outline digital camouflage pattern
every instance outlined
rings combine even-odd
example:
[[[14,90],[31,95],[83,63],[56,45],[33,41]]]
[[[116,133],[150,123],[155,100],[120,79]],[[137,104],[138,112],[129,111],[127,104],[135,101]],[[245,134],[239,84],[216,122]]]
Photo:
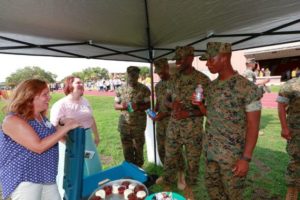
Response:
[[[210,200],[243,200],[243,194],[245,186],[244,181],[245,183],[245,177],[238,177],[232,176],[232,165],[227,163],[220,165],[218,162],[212,161],[207,162],[206,160],[205,184],[209,194]],[[225,185],[222,183],[226,183]]]
[[[286,177],[286,182],[289,187],[294,187],[298,188],[299,191],[300,187],[300,129],[290,129],[292,133],[292,139],[287,142],[287,146],[286,149],[290,159],[287,167],[286,174],[285,179]]]
[[[158,151],[160,158],[161,162],[164,163],[165,153],[165,145],[166,133],[170,117],[171,110],[167,108],[165,104],[166,98],[166,94],[168,90],[168,80],[160,80],[155,86],[156,102],[159,106],[157,112],[169,113],[167,114],[170,116],[167,116],[163,119],[160,121],[156,121],[156,133],[157,137]]]
[[[173,57],[173,60],[179,60],[188,56],[194,56],[194,48],[190,46],[184,46],[182,47],[176,47],[174,59]]]
[[[182,162],[178,160],[181,156],[184,148],[185,152],[185,157],[187,162],[186,177],[186,181],[188,185],[196,185],[199,169],[199,164],[202,148],[203,124],[203,117],[190,117],[185,119],[177,120],[171,117],[167,131],[166,146],[166,153],[164,169],[164,180],[170,184],[174,183],[176,176],[174,176],[180,169]],[[179,72],[172,76],[170,82],[168,89],[171,96],[172,102],[176,101],[180,102],[183,110],[190,111],[198,109],[198,107],[192,104],[191,98],[198,84],[202,85],[204,90],[206,90],[210,81],[207,76],[193,68],[193,73],[186,75]]]
[[[246,114],[246,106],[261,99],[262,95],[262,91],[254,84],[239,74],[236,74],[229,79],[224,81],[217,79],[211,82],[207,90],[204,90],[204,94],[206,98],[207,117],[206,128],[206,132],[203,143],[206,160],[206,185],[211,199],[235,199],[233,200],[243,199],[242,196],[245,178],[233,177],[232,167],[241,156],[244,150],[247,127]],[[221,184],[226,181],[226,184]]]
[[[250,81],[254,83],[256,82],[256,75],[251,69],[247,68],[246,69],[243,74],[244,77]]]
[[[123,152],[125,160],[133,163],[139,166],[142,166],[144,161],[143,158],[143,147],[145,142],[145,138],[144,133],[146,126],[146,115],[145,111],[141,111],[129,112],[125,110],[121,112],[121,116],[120,114],[118,129],[121,135],[121,139],[123,148]],[[119,100],[119,103],[125,102],[129,102],[137,104],[141,103],[145,103],[150,101],[150,90],[144,85],[140,83],[137,83],[136,87],[132,87],[127,84],[123,86],[116,90],[116,96]]]
[[[285,83],[281,88],[278,95],[286,98],[289,100],[287,110],[287,121],[290,128],[299,129],[300,129],[300,78],[293,78]]]
[[[208,59],[214,57],[220,53],[231,53],[231,45],[230,43],[214,42],[208,42],[207,45],[207,49],[206,53],[200,56],[199,59],[203,61]]]
[[[279,97],[277,100],[279,102],[288,104],[287,111],[287,121],[289,128],[292,133],[292,139],[288,141],[286,149],[289,156],[290,160],[287,167],[286,176],[286,182],[288,186],[300,188],[300,78],[295,78],[286,82],[281,88],[279,92],[279,96],[287,98],[287,102],[281,102]]]
[[[161,58],[161,59],[154,61],[155,69],[154,68],[154,73],[159,73],[164,69],[167,67],[169,67],[168,60],[165,58]]]

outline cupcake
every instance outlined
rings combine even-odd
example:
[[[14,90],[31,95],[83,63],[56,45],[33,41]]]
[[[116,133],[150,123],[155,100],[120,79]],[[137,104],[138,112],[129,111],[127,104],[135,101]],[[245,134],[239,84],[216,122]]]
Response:
[[[119,193],[118,188],[121,186],[118,184],[113,184],[112,187],[112,193],[114,194],[118,194]]]
[[[146,192],[143,190],[141,190],[137,192],[136,195],[137,199],[140,200],[144,200],[146,196]]]
[[[127,200],[128,200],[129,195],[132,194],[133,194],[133,190],[129,189],[124,190],[124,194],[123,192],[124,195],[124,199]]]
[[[137,185],[136,183],[131,183],[128,188],[129,189],[134,190]]]
[[[100,197],[101,199],[105,199],[106,195],[106,194],[105,190],[101,189],[97,191],[96,191],[95,195],[96,197]]]

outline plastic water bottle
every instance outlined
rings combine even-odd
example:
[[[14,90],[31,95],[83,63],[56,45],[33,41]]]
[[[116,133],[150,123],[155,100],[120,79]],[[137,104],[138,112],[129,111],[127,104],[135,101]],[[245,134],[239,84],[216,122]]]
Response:
[[[134,112],[133,108],[132,107],[132,103],[130,101],[127,105],[127,111],[131,113]]]
[[[203,98],[203,89],[201,84],[198,84],[195,90],[195,99],[197,102],[201,102]]]
[[[147,109],[146,112],[151,118],[155,118],[156,117],[156,113],[152,110],[151,109]]]

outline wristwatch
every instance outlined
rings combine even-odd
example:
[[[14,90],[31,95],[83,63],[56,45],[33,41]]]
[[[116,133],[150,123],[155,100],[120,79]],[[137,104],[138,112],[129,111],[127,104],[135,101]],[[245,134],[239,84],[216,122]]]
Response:
[[[247,156],[243,156],[239,159],[244,160],[248,162],[251,162],[251,158],[245,157]]]

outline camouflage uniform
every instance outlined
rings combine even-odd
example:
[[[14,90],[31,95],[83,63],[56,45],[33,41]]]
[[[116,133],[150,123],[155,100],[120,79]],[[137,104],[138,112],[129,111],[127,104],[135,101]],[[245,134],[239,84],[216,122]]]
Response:
[[[156,121],[156,133],[157,137],[158,151],[160,158],[161,162],[164,163],[165,153],[165,146],[166,132],[170,118],[170,111],[165,105],[166,91],[167,93],[168,80],[160,80],[156,85],[155,87],[156,101],[159,105],[159,107],[157,111],[158,112],[168,113],[168,116],[164,117],[162,120],[158,121]]]
[[[247,68],[246,69],[243,74],[244,77],[246,78],[250,81],[254,83],[256,82],[256,75],[251,69]]]
[[[207,117],[206,128],[206,133],[204,136],[203,146],[204,150],[206,166],[205,183],[211,200],[243,200],[243,190],[245,181],[245,177],[240,177],[234,176],[232,169],[235,163],[241,158],[244,151],[247,127],[246,112],[249,112],[262,109],[259,101],[262,96],[261,90],[254,84],[239,74],[236,74],[229,79],[224,81],[217,79],[211,82],[207,90],[204,90],[204,94],[206,98]],[[201,59],[207,59],[207,55],[212,56],[216,55],[214,51],[219,48],[219,42],[216,47],[212,44],[208,43],[208,54]],[[224,47],[223,52],[231,52],[231,47]],[[209,55],[209,50],[212,50],[212,55]]]
[[[285,83],[280,89],[278,99],[277,97],[277,102],[281,103],[288,104],[287,111],[287,120],[288,126],[292,134],[292,139],[287,142],[287,146],[286,148],[287,152],[290,157],[290,161],[287,167],[286,176],[286,182],[288,186],[292,187],[296,187],[300,190],[300,78],[294,78]]]
[[[170,184],[174,183],[176,176],[174,176],[178,171],[180,162],[177,160],[181,156],[183,147],[185,147],[185,152],[187,164],[186,177],[186,181],[188,185],[194,185],[196,184],[199,171],[199,165],[202,148],[203,122],[203,117],[197,116],[193,116],[188,118],[177,120],[172,117],[171,116],[167,131],[166,146],[166,153],[163,179]],[[198,108],[192,104],[191,98],[198,84],[201,84],[205,91],[210,81],[207,76],[193,68],[192,74],[183,74],[179,72],[175,73],[171,78],[170,82],[169,91],[172,96],[172,102],[179,101],[183,107],[184,110],[189,111],[197,110]],[[176,56],[186,56],[181,54],[185,54],[190,49],[177,49]]]
[[[145,138],[144,133],[146,126],[146,115],[144,111],[140,111],[128,112],[127,110],[123,110],[120,115],[119,122],[118,130],[120,133],[122,144],[124,157],[126,161],[131,162],[139,166],[142,166],[144,162],[143,153],[143,147],[145,142]],[[138,84],[132,87],[127,84],[119,88],[116,92],[116,96],[118,103],[127,102],[136,103],[134,104],[150,102],[150,90],[144,85],[140,83],[136,83]],[[130,76],[129,72],[127,76]]]

